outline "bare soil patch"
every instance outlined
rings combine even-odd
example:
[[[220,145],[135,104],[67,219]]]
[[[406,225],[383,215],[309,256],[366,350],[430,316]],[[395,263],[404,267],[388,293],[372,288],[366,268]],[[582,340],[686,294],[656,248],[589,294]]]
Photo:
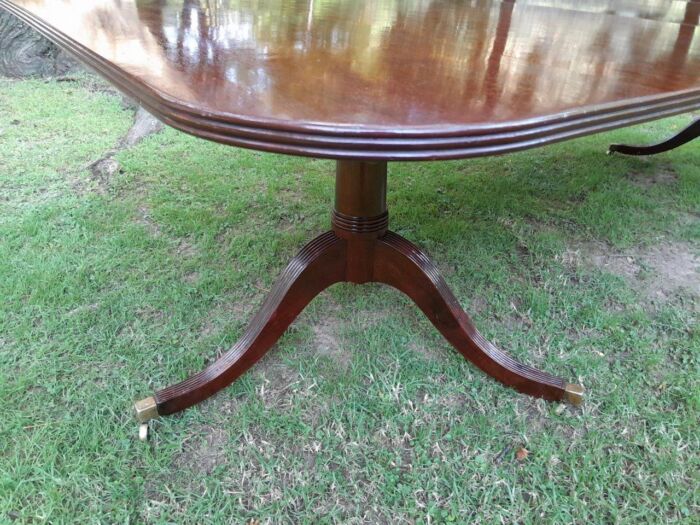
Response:
[[[180,240],[176,249],[176,255],[183,257],[191,257],[197,255],[197,249],[193,242],[185,239]]]
[[[347,369],[352,359],[352,353],[339,337],[339,332],[342,321],[331,315],[324,315],[312,327],[314,335],[314,343],[315,351],[320,355],[328,357],[342,369]]]
[[[219,426],[213,427],[207,426],[202,429],[201,434],[193,439],[186,442],[182,452],[178,454],[174,460],[174,465],[179,469],[184,469],[201,474],[209,475],[218,465],[226,463],[225,453],[229,438],[228,433]]]
[[[183,276],[183,281],[189,284],[194,284],[198,282],[200,278],[200,276],[199,272],[194,271],[188,273]]]
[[[262,382],[258,389],[258,394],[267,408],[275,407],[280,408],[292,406],[292,395],[295,390],[300,378],[298,371],[275,358],[273,348],[272,352],[265,357],[254,367],[259,376],[262,378]]]
[[[442,349],[438,348],[431,344],[425,344],[419,341],[413,340],[408,345],[410,350],[418,354],[427,361],[435,361],[433,360],[444,361],[446,358],[446,353]]]
[[[631,172],[627,174],[627,179],[638,187],[648,189],[660,185],[670,185],[675,184],[678,180],[678,174],[669,166],[660,167],[660,168],[653,173]]]
[[[652,246],[634,247],[624,250],[618,250],[602,243],[591,242],[577,244],[565,253],[564,258],[575,264],[585,264],[621,276],[650,301],[655,302],[664,302],[679,292],[700,297],[700,257],[690,244],[678,241],[665,241]]]
[[[145,227],[153,237],[159,237],[162,233],[161,229],[155,221],[151,218],[150,214],[150,210],[145,206],[140,206],[137,211],[138,215],[136,221],[139,224]]]
[[[260,307],[259,300],[255,298],[224,295],[220,297],[216,304],[212,308],[206,316],[206,320],[200,332],[200,337],[205,338],[221,330],[226,326],[230,326],[236,323],[242,323],[247,326],[254,314]],[[239,333],[243,335],[243,327]],[[228,347],[221,352],[228,350]]]

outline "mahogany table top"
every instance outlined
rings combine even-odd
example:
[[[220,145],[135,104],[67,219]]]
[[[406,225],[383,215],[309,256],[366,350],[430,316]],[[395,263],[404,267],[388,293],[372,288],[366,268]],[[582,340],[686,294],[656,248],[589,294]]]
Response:
[[[87,63],[170,125],[200,137],[257,149],[330,158],[376,160],[458,158],[508,152],[700,108],[700,0],[519,0],[515,1],[389,0],[0,0],[2,6]]]

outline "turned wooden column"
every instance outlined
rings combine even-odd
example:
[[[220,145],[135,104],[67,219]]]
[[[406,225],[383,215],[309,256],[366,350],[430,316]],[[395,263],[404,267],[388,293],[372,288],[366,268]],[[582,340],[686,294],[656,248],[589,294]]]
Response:
[[[387,176],[387,162],[337,161],[336,170],[335,205],[332,215],[333,232],[339,237],[344,239],[348,242],[346,269],[347,280],[356,284],[373,281],[374,252],[375,240],[386,234],[388,227],[388,214],[386,200]]]
[[[523,393],[552,400],[567,399],[576,405],[582,401],[583,390],[579,385],[567,384],[564,380],[518,362],[488,341],[479,333],[428,256],[407,240],[388,230],[388,217],[386,200],[387,162],[337,161],[335,206],[332,215],[332,230],[322,234],[306,245],[288,265],[242,336],[223,356],[203,370],[136,403],[136,415],[142,423],[160,415],[172,414],[200,402],[229,384],[247,370],[273,346],[289,325],[316,295],[335,283],[344,282],[361,283],[376,282],[392,286],[412,299],[447,340],[468,359],[491,376]]]

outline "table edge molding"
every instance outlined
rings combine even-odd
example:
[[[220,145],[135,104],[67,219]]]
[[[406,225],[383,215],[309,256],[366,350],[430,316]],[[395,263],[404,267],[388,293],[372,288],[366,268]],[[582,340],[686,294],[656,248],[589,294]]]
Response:
[[[7,0],[0,0],[0,6],[93,69],[120,90],[138,101],[149,111],[166,124],[189,134],[217,142],[248,148],[278,153],[322,158],[368,160],[444,160],[504,154],[667,117],[700,109],[700,87],[666,94],[621,100],[611,103],[587,106],[530,119],[459,127],[452,125],[418,128],[407,127],[396,129],[350,126],[249,118],[226,113],[217,113],[190,105],[174,98],[141,80],[54,28],[47,22]]]

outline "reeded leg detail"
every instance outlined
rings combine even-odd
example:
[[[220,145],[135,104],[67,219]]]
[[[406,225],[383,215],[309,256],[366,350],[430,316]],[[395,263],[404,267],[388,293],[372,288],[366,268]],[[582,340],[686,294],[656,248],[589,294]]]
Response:
[[[700,136],[700,118],[694,121],[687,127],[672,137],[653,145],[635,145],[611,144],[608,149],[608,155],[615,152],[627,155],[633,155],[637,156],[646,155],[651,155],[669,151],[687,143]]]
[[[287,267],[270,293],[258,314],[254,317],[239,341],[220,358],[202,371],[179,383],[159,391],[151,398],[147,398],[136,403],[137,416],[142,422],[160,415],[171,414],[189,407],[207,398],[227,386],[259,360],[276,342],[295,318],[316,295],[331,285],[342,280],[344,275],[345,243],[332,232],[327,232],[306,245]]]
[[[412,243],[390,231],[377,241],[373,280],[387,284],[401,291],[413,300],[449,342],[468,359],[491,376],[523,393],[551,400],[567,400],[578,405],[582,400],[583,390],[580,386],[568,384],[563,380],[518,362],[497,348],[480,334],[449,288],[430,259]]]
[[[398,289],[411,298],[449,342],[467,358],[491,376],[523,393],[551,400],[567,400],[577,405],[582,401],[583,388],[518,362],[497,348],[480,334],[459,304],[435,266],[425,254],[404,238],[388,230],[388,213],[386,207],[386,163],[373,163],[358,161],[338,161],[336,180],[336,207],[332,216],[333,230],[320,236],[304,247],[286,268],[260,310],[237,343],[222,357],[202,371],[179,383],[159,391],[153,396],[137,402],[135,406],[137,417],[143,422],[155,417],[180,411],[205,399],[228,385],[248,369],[272,347],[290,324],[313,298],[327,287],[338,282],[380,282]]]

